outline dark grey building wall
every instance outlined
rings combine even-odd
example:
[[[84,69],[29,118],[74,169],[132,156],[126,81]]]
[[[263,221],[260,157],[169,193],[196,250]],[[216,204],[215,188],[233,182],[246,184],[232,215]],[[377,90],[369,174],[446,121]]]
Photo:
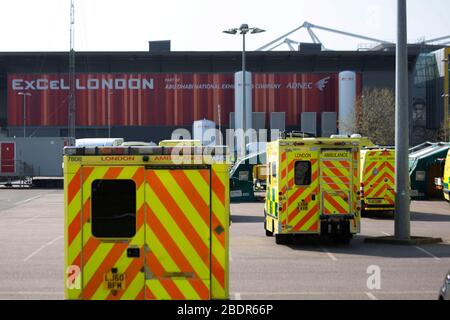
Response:
[[[249,71],[256,72],[337,72],[347,70],[351,70],[362,73],[363,81],[363,86],[368,88],[379,87],[395,89],[395,52],[335,52],[331,51],[315,53],[307,53],[285,51],[281,52],[247,52],[247,67]],[[241,52],[176,52],[160,53],[138,52],[77,52],[76,65],[77,72],[122,72],[130,73],[159,72],[163,73],[170,72],[234,72],[241,69]],[[61,73],[68,72],[68,52],[49,53],[45,52],[31,53],[15,52],[0,53],[0,127],[7,126],[7,73]],[[126,138],[131,137],[142,140],[149,135],[166,138],[171,135],[172,127],[116,127],[111,130],[113,135]],[[67,135],[67,131],[65,127],[59,128],[29,128],[27,132],[34,132],[34,136],[48,136],[59,131],[61,136]],[[107,128],[78,128],[77,133],[82,137],[88,137],[106,136]],[[418,52],[410,52],[409,60],[410,70],[413,69]],[[11,134],[19,136],[20,128],[11,128]]]

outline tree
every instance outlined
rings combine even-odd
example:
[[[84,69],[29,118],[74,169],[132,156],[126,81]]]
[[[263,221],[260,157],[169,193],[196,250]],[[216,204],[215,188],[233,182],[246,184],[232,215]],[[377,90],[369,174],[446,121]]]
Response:
[[[339,124],[345,128],[351,129],[350,131],[361,134],[361,135],[369,138],[374,143],[381,146],[394,146],[395,142],[395,97],[393,92],[388,89],[364,89],[361,97],[357,99],[356,103],[355,120],[353,124],[343,123]]]

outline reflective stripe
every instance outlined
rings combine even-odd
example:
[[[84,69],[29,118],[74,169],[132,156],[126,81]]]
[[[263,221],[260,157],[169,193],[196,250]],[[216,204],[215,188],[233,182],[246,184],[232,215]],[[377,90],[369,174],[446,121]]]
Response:
[[[307,232],[314,231],[318,224],[319,220],[318,212],[319,214],[319,162],[315,159],[311,159],[311,183],[309,186],[295,186],[296,189],[294,193],[289,195],[287,209],[287,222],[291,227],[290,232]],[[291,172],[288,173],[288,177],[291,181],[295,181],[295,169],[293,165]],[[304,210],[300,210],[301,202],[304,200],[308,207]],[[316,201],[312,201],[312,196],[314,193],[316,197]],[[298,162],[302,160],[294,160]]]
[[[214,275],[214,272],[221,272],[216,266],[211,271],[210,239],[211,216],[210,203],[209,172],[205,170],[148,170],[146,174],[147,213],[150,237],[154,237],[153,242],[147,237],[147,244],[154,253],[150,258],[155,260],[148,264],[152,265],[160,271],[162,267],[164,273],[146,281],[157,299],[208,299],[210,295],[210,276],[212,272],[218,282],[224,282],[223,273]],[[216,200],[221,203],[222,191],[225,187],[221,181],[216,182]],[[189,274],[193,276],[183,276],[170,279],[170,274]],[[164,264],[168,258],[175,263],[175,265]],[[153,283],[159,281],[159,286]]]
[[[112,300],[127,299],[206,299],[213,298],[228,299],[228,230],[229,222],[228,165],[213,165],[211,170],[145,170],[144,166],[84,166],[77,170],[75,174],[65,176],[66,230],[66,266],[75,265],[81,267],[82,286],[83,290],[66,290],[66,297],[70,299],[108,299]],[[93,238],[91,231],[91,184],[98,179],[132,179],[136,185],[136,235],[131,239],[118,241]],[[112,268],[117,268],[120,274],[125,273],[125,289],[116,292],[106,289],[103,278]],[[127,249],[131,246],[141,251],[139,258],[128,258]],[[145,259],[154,276],[145,281]],[[151,252],[146,252],[145,243],[151,246]]]
[[[388,204],[393,205],[395,204],[395,170],[393,166],[387,161],[373,161],[367,168],[364,172],[364,178],[363,182],[365,187],[364,190],[364,198],[366,205],[370,206],[369,199],[376,199],[382,202],[375,205],[384,205]],[[378,164],[379,167],[377,169],[377,173],[375,176],[373,173]],[[390,153],[384,153],[384,155],[388,155]]]
[[[322,212],[327,215],[336,214],[346,214],[351,213],[351,205],[350,201],[351,197],[350,193],[356,190],[356,186],[354,182],[352,187],[351,185],[355,175],[355,171],[350,171],[352,170],[350,161],[338,160],[323,160],[321,165],[322,183],[321,188],[323,204],[322,205]]]

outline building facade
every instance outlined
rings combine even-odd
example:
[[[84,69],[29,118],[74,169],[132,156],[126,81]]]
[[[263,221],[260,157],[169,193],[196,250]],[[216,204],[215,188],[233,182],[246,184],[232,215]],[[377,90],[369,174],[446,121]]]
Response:
[[[234,111],[234,73],[241,69],[241,52],[81,52],[76,54],[76,137],[107,137],[109,132],[113,137],[122,137],[127,140],[156,141],[169,138],[174,128],[185,128],[191,131],[193,121],[207,119],[215,122],[225,129],[230,126],[230,113]],[[395,51],[390,47],[372,51],[342,52],[331,51],[305,52],[248,52],[247,57],[247,70],[252,72],[252,109],[263,117],[266,129],[270,128],[271,113],[284,113],[286,129],[300,130],[302,112],[317,112],[317,122],[320,129],[320,115],[324,112],[338,112],[338,73],[344,71],[354,71],[357,75],[357,92],[360,96],[363,89],[387,88],[395,92]],[[68,136],[68,53],[13,53],[0,53],[0,124],[3,135],[22,137],[25,123],[26,136]],[[417,143],[427,140],[438,140],[446,128],[443,114],[448,114],[448,97],[446,103],[442,95],[448,92],[448,62],[439,63],[440,55],[448,57],[448,51],[412,46],[409,51],[410,105],[412,125],[410,131],[412,142]],[[27,92],[32,96],[18,95]]]

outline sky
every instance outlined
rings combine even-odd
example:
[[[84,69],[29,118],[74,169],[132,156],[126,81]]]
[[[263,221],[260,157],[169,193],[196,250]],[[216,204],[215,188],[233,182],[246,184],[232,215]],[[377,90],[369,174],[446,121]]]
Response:
[[[239,26],[244,23],[267,30],[265,33],[247,36],[247,50],[254,50],[303,24],[305,21],[325,27],[346,31],[393,42],[396,35],[396,0],[212,0],[75,0],[75,51],[147,51],[149,40],[171,40],[172,51],[238,51],[242,49],[241,38],[221,33],[226,29]],[[69,34],[70,0],[0,0],[0,51],[67,51],[70,47]],[[424,38],[429,39],[450,35],[450,0],[408,0],[408,38],[410,42],[416,42]],[[368,42],[364,40],[349,38],[317,30],[316,33],[326,48],[337,50],[354,50],[360,45]],[[289,36],[293,41],[312,42],[304,29]],[[282,45],[277,50],[288,50],[288,46]]]

